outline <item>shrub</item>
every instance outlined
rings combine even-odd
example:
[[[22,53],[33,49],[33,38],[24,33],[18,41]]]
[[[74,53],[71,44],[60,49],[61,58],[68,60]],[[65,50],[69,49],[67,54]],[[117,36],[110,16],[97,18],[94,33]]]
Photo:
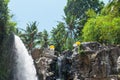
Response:
[[[99,16],[95,18],[90,18],[85,25],[83,29],[83,36],[82,34],[84,41],[97,41],[103,43],[116,44],[120,43],[120,36],[119,38],[120,32],[120,17],[114,18],[110,15],[106,15],[108,16]]]

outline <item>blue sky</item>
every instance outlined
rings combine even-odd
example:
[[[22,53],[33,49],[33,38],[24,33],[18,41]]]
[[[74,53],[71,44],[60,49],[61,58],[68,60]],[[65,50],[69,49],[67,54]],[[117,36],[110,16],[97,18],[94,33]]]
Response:
[[[13,20],[17,22],[18,23],[17,27],[19,27],[25,29],[26,25],[26,23],[33,22],[33,21],[37,21],[39,23],[38,25],[39,31],[43,31],[45,29],[49,31],[52,30],[52,27],[55,27],[57,23],[57,21],[61,21],[62,19],[62,17],[64,14],[63,10],[65,5],[66,5],[66,0],[11,0],[9,4],[9,9],[12,11],[9,11],[13,14],[14,14]]]
[[[67,0],[10,0],[9,7],[11,15],[12,14],[14,14],[13,20],[17,22],[17,27],[25,29],[26,28],[26,24],[31,22],[36,21],[38,22],[38,27],[39,31],[43,31],[45,28],[47,31],[51,31],[52,29],[52,27],[56,27],[57,23],[57,21],[62,21],[62,16],[64,16],[64,11],[63,11],[65,4],[66,6]],[[109,0],[104,0],[105,2]]]

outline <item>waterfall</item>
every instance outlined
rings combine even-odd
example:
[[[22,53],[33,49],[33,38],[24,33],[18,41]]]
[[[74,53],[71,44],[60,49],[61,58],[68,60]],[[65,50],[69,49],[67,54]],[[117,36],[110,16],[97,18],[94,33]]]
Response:
[[[58,59],[57,64],[58,62],[58,77],[60,77],[56,80],[61,80],[62,79],[62,75],[61,71],[62,63],[63,56],[59,56]]]
[[[12,80],[39,80],[37,79],[36,70],[34,66],[33,60],[31,56],[32,55],[29,55],[27,50],[24,45],[22,41],[19,37],[15,35],[14,37],[15,41],[14,39],[14,44],[13,53],[15,53],[15,62],[14,60],[15,64],[12,66],[14,67],[13,78]]]

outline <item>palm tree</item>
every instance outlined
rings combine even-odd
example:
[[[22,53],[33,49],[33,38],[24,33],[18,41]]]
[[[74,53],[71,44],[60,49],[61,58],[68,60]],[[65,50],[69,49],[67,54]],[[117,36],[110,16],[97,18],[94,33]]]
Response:
[[[76,16],[71,15],[73,16],[67,15],[68,16],[64,17],[65,23],[65,27],[67,30],[67,34],[66,45],[69,50],[73,49],[72,48],[72,45],[76,39],[77,38],[76,29]]]
[[[54,29],[50,32],[52,33],[51,40],[52,43],[51,44],[55,45],[55,50],[60,51],[58,52],[62,52],[62,49],[63,51],[66,47],[65,43],[66,43],[67,36],[67,32],[66,32],[64,23],[63,22],[59,22],[56,28],[52,28]]]
[[[76,21],[76,16],[72,16],[68,15],[65,17],[63,17],[65,21],[67,30],[68,30],[68,37],[73,38],[75,38],[76,32],[75,34],[76,27],[75,26],[76,22],[75,19]]]
[[[31,53],[32,49],[36,47],[36,45],[40,44],[41,36],[41,32],[38,33],[37,24],[36,20],[35,22],[34,22],[27,24],[26,30],[23,30],[22,28],[23,33],[24,32],[21,36],[22,39],[26,46]]]
[[[45,30],[43,31],[41,37],[42,35],[41,39],[41,43],[39,44],[41,44],[41,48],[47,48],[49,43],[48,40],[48,32]]]

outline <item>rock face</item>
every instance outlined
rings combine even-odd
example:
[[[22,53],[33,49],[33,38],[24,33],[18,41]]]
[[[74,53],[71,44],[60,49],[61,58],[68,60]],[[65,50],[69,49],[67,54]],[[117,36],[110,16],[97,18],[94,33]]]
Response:
[[[73,72],[75,72],[74,74],[77,78],[78,79],[82,80],[82,79],[88,80],[92,79],[90,80],[111,80],[112,78],[116,80],[118,79],[117,76],[118,73],[117,68],[119,68],[119,66],[117,66],[118,61],[119,63],[118,59],[119,61],[118,57],[120,56],[120,48],[116,46],[117,47],[113,46],[103,46],[98,43],[94,42],[90,42],[86,43],[82,43],[82,48],[83,52],[79,54],[78,54],[72,59],[73,61],[71,67],[72,65],[72,69],[70,70],[75,70],[75,69],[77,70]],[[74,50],[73,54],[75,52]]]
[[[35,49],[32,53],[33,59],[34,59],[37,70],[39,77],[40,80],[55,80],[56,74],[54,73],[57,73],[56,70],[57,72],[56,67],[57,62],[56,64],[57,60],[57,56],[54,55],[54,51],[51,51],[47,49],[41,50],[42,49],[38,50],[40,49]]]
[[[33,52],[33,58],[35,61],[36,66],[38,71],[38,73],[40,76],[40,80],[57,80],[58,78],[62,80],[120,80],[118,75],[120,72],[120,47],[118,46],[104,46],[99,43],[95,42],[84,42],[86,43],[82,43],[80,48],[80,52],[79,52],[77,47],[72,50],[74,51],[63,51],[59,56],[59,57],[54,55],[54,54],[51,55],[50,53],[55,53],[48,50],[44,50],[40,52],[40,50],[36,50],[39,52]]]

